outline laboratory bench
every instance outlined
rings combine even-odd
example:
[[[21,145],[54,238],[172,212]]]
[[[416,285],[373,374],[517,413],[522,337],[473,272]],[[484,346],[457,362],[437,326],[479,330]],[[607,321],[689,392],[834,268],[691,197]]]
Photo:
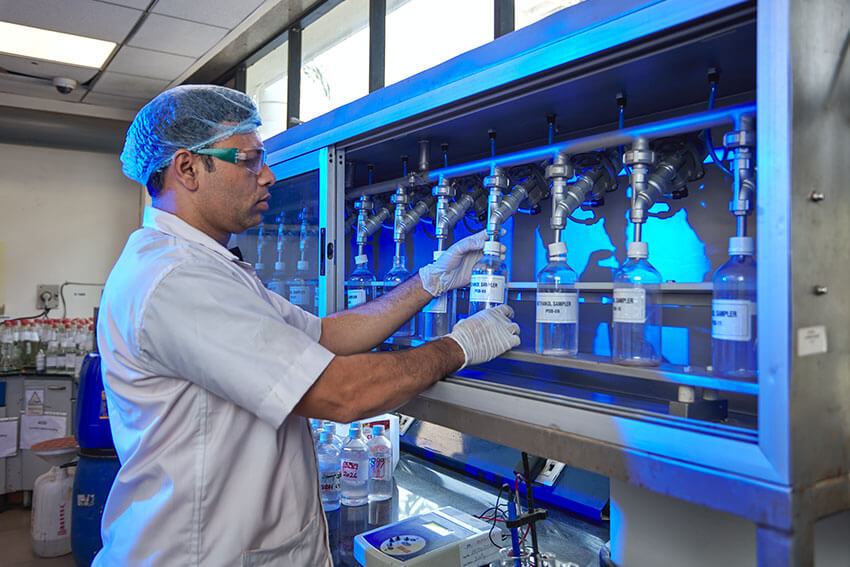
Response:
[[[338,510],[326,512],[330,541],[335,567],[356,567],[358,564],[354,557],[354,537],[364,532],[446,506],[450,506],[477,517],[496,504],[499,488],[410,454],[403,452],[395,470],[393,495],[391,499],[355,507],[341,506]],[[558,559],[565,562],[573,562],[582,567],[597,567],[600,550],[609,539],[608,522],[591,522],[579,516],[549,508],[547,519],[537,524],[538,538],[541,550],[555,553]],[[502,541],[498,524],[491,538],[502,546],[510,545],[509,537]],[[500,501],[504,503],[504,491]]]

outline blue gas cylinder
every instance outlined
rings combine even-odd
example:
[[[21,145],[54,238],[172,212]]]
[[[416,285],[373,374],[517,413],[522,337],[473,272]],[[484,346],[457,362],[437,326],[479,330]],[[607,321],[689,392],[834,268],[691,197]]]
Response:
[[[80,447],[86,449],[114,448],[109,422],[105,394],[101,374],[100,355],[96,352],[91,352],[84,358],[80,372],[80,379],[74,427],[77,440]]]
[[[71,521],[71,551],[77,567],[89,566],[102,545],[100,527],[104,507],[109,491],[120,466],[118,459],[113,450],[107,449],[85,449],[81,448],[79,452],[79,460],[74,480]]]

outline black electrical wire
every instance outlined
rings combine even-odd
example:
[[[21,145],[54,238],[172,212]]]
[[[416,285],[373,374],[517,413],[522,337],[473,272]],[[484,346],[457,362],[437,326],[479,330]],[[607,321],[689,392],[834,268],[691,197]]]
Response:
[[[26,316],[10,319],[4,320],[4,322],[7,321],[11,322],[24,320],[35,319],[39,318],[44,317],[48,314],[51,309],[46,307],[43,312],[39,314],[31,316]]]
[[[507,520],[506,514],[499,509],[499,502],[501,498],[503,491],[507,488],[510,494],[511,486],[505,482],[500,488],[495,505],[493,507],[496,513],[501,513]],[[488,534],[491,544],[499,548],[503,547],[492,540],[492,533],[496,526],[496,515],[494,512],[491,528]]]
[[[706,145],[713,162],[726,176],[734,177],[734,175],[730,169],[723,165],[722,161],[717,156],[712,140],[711,129],[709,128],[704,131]],[[717,86],[717,82],[711,80],[708,106],[708,110],[712,110],[714,106]]]

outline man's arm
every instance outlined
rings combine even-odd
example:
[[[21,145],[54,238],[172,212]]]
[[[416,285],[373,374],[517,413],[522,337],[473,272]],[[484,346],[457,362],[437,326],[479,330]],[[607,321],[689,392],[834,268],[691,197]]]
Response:
[[[304,395],[292,411],[298,415],[347,423],[394,409],[419,393],[444,376],[463,367],[488,361],[519,344],[519,326],[510,320],[514,311],[506,304],[482,311],[456,324],[449,335],[418,347],[399,352],[358,354],[334,357],[313,385]]]
[[[463,366],[465,359],[464,351],[454,339],[442,338],[419,347],[397,352],[356,354],[348,356],[336,356],[292,411],[301,416],[332,420],[341,423],[348,423],[395,409],[440,379]]]
[[[332,314],[323,318],[320,344],[337,355],[347,355],[369,351],[384,341],[403,324],[412,317],[434,298],[431,294],[422,287],[419,274],[415,274],[394,288],[374,300],[350,309]]]

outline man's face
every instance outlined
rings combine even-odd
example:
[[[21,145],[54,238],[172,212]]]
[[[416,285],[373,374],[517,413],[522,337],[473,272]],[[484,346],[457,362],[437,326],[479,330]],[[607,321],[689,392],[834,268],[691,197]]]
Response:
[[[269,167],[265,166],[256,174],[239,164],[235,164],[213,158],[214,171],[208,173],[201,164],[200,171],[201,191],[198,195],[204,218],[208,227],[218,235],[217,240],[227,239],[232,234],[238,234],[261,223],[263,213],[268,211],[270,195],[268,188],[276,180]],[[222,148],[236,148],[242,151],[264,147],[257,133],[251,133],[234,135],[216,143],[211,147]]]

